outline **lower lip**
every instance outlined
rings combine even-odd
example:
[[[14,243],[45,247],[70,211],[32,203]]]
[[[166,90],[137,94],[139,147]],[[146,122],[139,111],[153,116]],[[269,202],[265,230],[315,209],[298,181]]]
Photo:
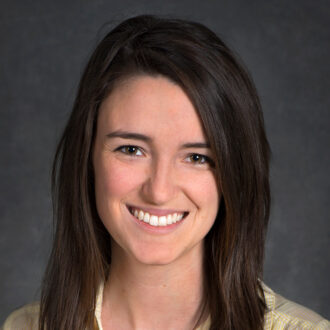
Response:
[[[157,234],[165,234],[170,233],[176,230],[185,220],[186,216],[181,220],[173,224],[168,225],[164,226],[153,226],[147,223],[142,220],[137,219],[136,217],[129,212],[129,213],[136,224],[142,229],[150,233]]]

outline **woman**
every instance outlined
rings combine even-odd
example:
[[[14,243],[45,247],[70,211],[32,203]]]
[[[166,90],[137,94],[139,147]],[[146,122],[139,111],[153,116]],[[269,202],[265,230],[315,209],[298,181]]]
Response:
[[[210,30],[197,23],[146,16],[140,16],[124,21],[103,39],[90,59],[82,78],[72,113],[57,150],[53,171],[53,189],[56,223],[56,233],[52,252],[44,280],[40,304],[25,307],[9,317],[3,329],[25,328],[58,329],[258,329],[306,328],[329,329],[329,323],[316,314],[276,295],[261,283],[265,235],[269,214],[269,147],[265,134],[261,109],[255,88],[247,73],[224,43]]]

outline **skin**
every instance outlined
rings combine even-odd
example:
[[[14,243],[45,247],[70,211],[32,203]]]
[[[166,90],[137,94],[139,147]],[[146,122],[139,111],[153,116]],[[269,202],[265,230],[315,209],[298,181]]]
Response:
[[[102,221],[112,237],[112,261],[109,279],[105,285],[102,310],[102,324],[104,329],[192,329],[197,319],[203,292],[202,262],[204,237],[213,225],[218,209],[221,192],[217,188],[213,167],[207,158],[212,159],[211,151],[206,145],[207,139],[197,113],[189,99],[181,88],[164,77],[137,76],[128,79],[120,84],[103,102],[99,112],[93,158],[97,210]],[[150,230],[150,226],[141,225],[128,210],[131,205],[161,213],[185,212],[185,218],[171,229],[156,227]],[[123,137],[122,132],[143,134],[144,139]],[[186,147],[187,143],[200,143],[204,146]]]

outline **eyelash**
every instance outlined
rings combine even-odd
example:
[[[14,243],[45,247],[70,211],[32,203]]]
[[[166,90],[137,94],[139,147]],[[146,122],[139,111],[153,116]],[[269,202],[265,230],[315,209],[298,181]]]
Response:
[[[207,164],[211,165],[213,164],[212,160],[208,157],[204,155],[196,153],[192,153],[185,159],[189,159],[188,163],[189,162],[194,163],[197,165],[202,165]],[[193,157],[196,157],[196,155],[199,159],[192,160]],[[203,161],[200,160],[203,159]]]
[[[143,153],[141,150],[141,148],[133,145],[123,145],[125,146],[121,146],[114,150],[133,157],[139,157],[144,154]],[[129,152],[128,149],[130,148],[135,150],[133,152]],[[136,152],[140,152],[141,154],[142,155],[137,155]]]
[[[188,159],[189,164],[190,163],[194,163],[196,165],[202,165],[207,164],[211,166],[215,166],[212,160],[207,156],[201,154],[195,153],[191,153],[184,159]],[[141,157],[144,153],[141,149],[140,147],[132,145],[123,145],[114,150],[117,151],[132,157]],[[192,158],[197,156],[200,159],[194,160]],[[140,152],[141,154],[139,155],[136,153]],[[131,151],[127,150],[131,149]],[[200,160],[202,159],[203,161]]]

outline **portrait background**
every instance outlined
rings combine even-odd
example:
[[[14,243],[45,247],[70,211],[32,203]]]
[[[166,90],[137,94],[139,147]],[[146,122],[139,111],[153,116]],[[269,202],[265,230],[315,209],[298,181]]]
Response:
[[[287,1],[256,1],[234,0],[229,1],[167,0],[140,1],[132,0],[112,1],[108,0],[78,1],[2,0],[0,4],[0,151],[0,325],[11,310],[39,298],[41,279],[50,250],[52,235],[52,211],[50,191],[50,171],[55,148],[70,112],[81,73],[92,50],[104,34],[121,21],[131,16],[144,13],[174,16],[201,22],[216,32],[240,55],[253,77],[262,102],[268,136],[272,150],[271,183],[273,200],[267,241],[264,279],[267,285],[287,298],[313,309],[325,317],[330,319],[329,242],[330,234],[329,203],[330,79],[330,2],[323,0],[313,2],[305,0]]]

